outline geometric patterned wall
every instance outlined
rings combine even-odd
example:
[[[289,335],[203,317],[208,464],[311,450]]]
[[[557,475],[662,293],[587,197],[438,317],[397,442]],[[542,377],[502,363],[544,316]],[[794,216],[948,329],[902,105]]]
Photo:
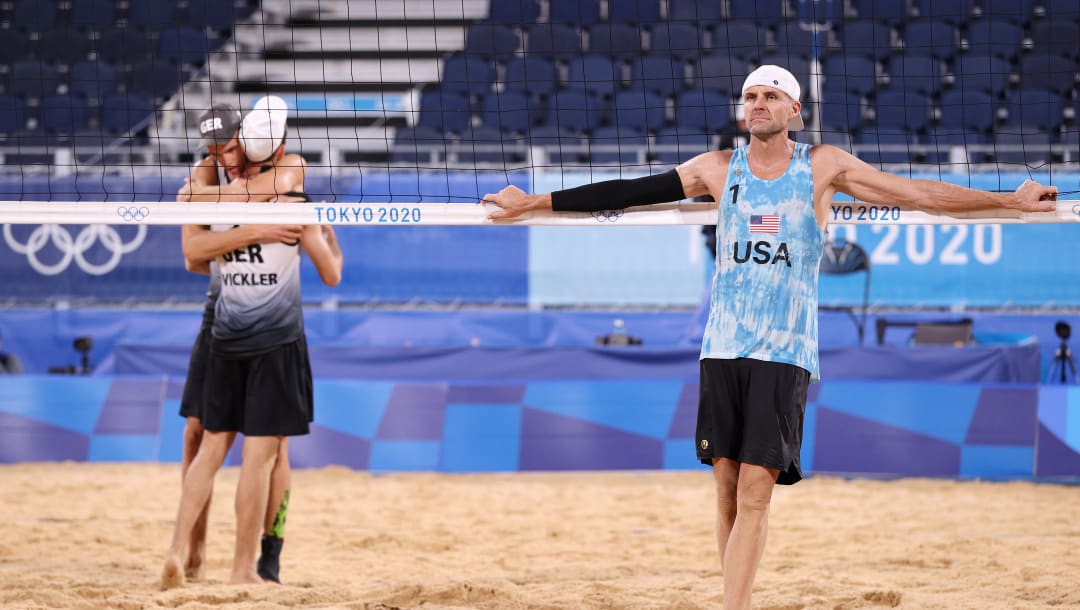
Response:
[[[311,435],[293,439],[290,450],[294,467],[317,467],[336,464],[362,470],[450,472],[700,468],[692,450],[698,385],[680,381],[546,381],[515,384],[407,383],[315,379],[315,421]],[[837,381],[811,385],[802,461],[805,471],[851,475],[1066,479],[1080,478],[1080,387],[953,383]],[[177,415],[182,379],[159,377],[66,377],[29,375],[0,377],[0,463],[67,460],[176,462],[180,460],[183,422]],[[228,463],[238,463],[239,453],[234,449]]]

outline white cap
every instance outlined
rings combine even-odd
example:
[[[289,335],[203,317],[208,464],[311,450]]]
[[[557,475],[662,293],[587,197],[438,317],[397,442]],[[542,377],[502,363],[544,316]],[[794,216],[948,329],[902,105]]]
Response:
[[[253,107],[244,117],[240,128],[239,139],[247,157],[252,163],[261,163],[269,160],[277,149],[284,143],[286,133],[287,105],[282,98],[275,96],[266,96],[256,101]]]
[[[762,65],[749,74],[745,80],[742,89],[743,97],[749,88],[756,86],[766,86],[782,91],[796,101],[800,101],[801,88],[797,80],[788,70],[776,65]],[[788,130],[797,131],[804,129],[804,123],[800,112],[788,122]]]

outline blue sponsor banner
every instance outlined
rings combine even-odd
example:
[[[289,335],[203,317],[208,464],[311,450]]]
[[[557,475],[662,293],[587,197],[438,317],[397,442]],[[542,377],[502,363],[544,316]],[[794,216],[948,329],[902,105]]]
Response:
[[[1080,267],[1071,251],[1077,236],[1077,226],[1072,224],[1018,225],[898,225],[886,207],[852,203],[848,200],[834,204],[830,218],[830,238],[838,237],[857,242],[866,250],[871,262],[871,304],[895,306],[1075,306],[1080,304]],[[1053,177],[1045,174],[916,175],[912,177],[946,181],[988,191],[1010,191],[1030,177],[1045,184],[1055,184],[1063,191],[1076,191],[1080,175],[1055,173]],[[863,275],[859,273],[848,277],[821,276],[821,304],[861,304],[863,296]],[[875,221],[869,225],[844,224],[845,220],[860,219]]]
[[[527,299],[528,227],[411,226],[390,221],[382,226],[339,226],[336,232],[346,258],[342,283],[333,289],[324,285],[307,259],[302,267],[305,300],[334,298],[347,302],[399,302],[420,301],[524,304]],[[0,297],[26,300],[87,299],[108,301],[167,300],[198,301],[206,291],[207,278],[184,271],[179,227],[87,225],[1,225],[0,248]],[[402,202],[402,210],[414,209],[416,203],[478,202],[482,195],[512,183],[527,187],[525,174],[479,173],[360,172],[348,179],[310,176],[305,187],[316,201],[337,202],[333,206],[317,203],[328,209],[350,209],[348,202]],[[126,202],[171,200],[182,182],[182,175],[138,179],[99,176],[95,179],[74,177],[50,181],[45,178],[0,180],[0,197],[30,200],[117,200],[118,210],[136,214]]]
[[[697,227],[607,227],[598,219],[598,227],[532,227],[344,226],[337,229],[347,260],[342,284],[333,290],[322,285],[310,264],[304,265],[305,296],[314,301],[333,296],[343,301],[421,301],[549,305],[594,304],[691,305],[698,303],[706,287],[707,256]],[[840,201],[833,208],[829,234],[858,241],[872,260],[871,303],[888,306],[1080,306],[1080,274],[1070,248],[1078,229],[1073,225],[898,225],[887,210]],[[153,226],[4,225],[0,243],[0,297],[33,300],[89,298],[110,301],[143,300],[199,300],[206,280],[183,270],[178,228]],[[307,189],[314,199],[340,205],[356,202],[416,203],[471,202],[510,183],[539,193],[616,175],[551,174],[534,182],[524,173],[482,172],[359,172],[346,177],[309,176]],[[119,215],[128,201],[171,200],[182,182],[180,175],[143,178],[86,174],[61,178],[15,176],[0,181],[0,199],[117,201]],[[828,305],[862,303],[862,275],[822,277],[821,303]],[[926,176],[989,190],[1012,190],[1027,174],[947,175]],[[1080,173],[1031,176],[1076,192]],[[873,225],[850,225],[843,222],[864,215],[878,215]]]

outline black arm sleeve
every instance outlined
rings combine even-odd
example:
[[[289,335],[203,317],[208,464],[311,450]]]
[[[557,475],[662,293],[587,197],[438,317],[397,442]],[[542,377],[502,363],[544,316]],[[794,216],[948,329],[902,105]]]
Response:
[[[624,179],[605,181],[564,190],[551,192],[552,210],[557,211],[573,211],[586,212],[619,209],[640,205],[664,203],[685,199],[685,195],[680,177],[674,169],[665,173],[634,179]]]

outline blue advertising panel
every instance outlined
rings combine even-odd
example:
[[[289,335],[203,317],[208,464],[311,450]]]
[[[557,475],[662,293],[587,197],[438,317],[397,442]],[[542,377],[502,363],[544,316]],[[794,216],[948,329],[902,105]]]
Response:
[[[865,249],[871,261],[870,304],[894,306],[1074,306],[1080,303],[1080,264],[1072,249],[1080,234],[1075,224],[898,225],[885,217],[870,225],[843,224],[847,220],[867,214],[873,208],[859,204],[839,202],[833,206],[829,229],[830,237],[855,241]],[[850,277],[821,276],[821,304],[857,304],[862,302],[863,278],[860,273]],[[947,175],[914,176],[946,181],[991,191],[1010,191],[1028,178],[1028,174]],[[1080,175],[1055,173],[1053,177],[1036,174],[1029,176],[1039,182],[1057,184],[1062,191],[1076,191]]]

